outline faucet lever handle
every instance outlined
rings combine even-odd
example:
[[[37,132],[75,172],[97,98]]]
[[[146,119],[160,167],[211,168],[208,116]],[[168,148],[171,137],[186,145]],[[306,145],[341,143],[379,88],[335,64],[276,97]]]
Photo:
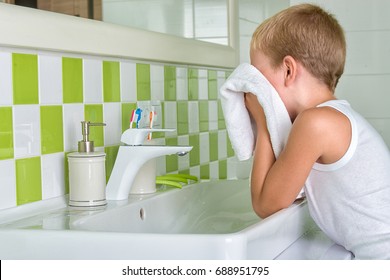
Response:
[[[143,128],[135,129],[129,128],[131,129],[127,129],[122,135],[121,138],[121,142],[125,143],[126,145],[137,146],[142,145],[148,134],[152,132],[172,132],[176,130],[174,129],[155,129]]]

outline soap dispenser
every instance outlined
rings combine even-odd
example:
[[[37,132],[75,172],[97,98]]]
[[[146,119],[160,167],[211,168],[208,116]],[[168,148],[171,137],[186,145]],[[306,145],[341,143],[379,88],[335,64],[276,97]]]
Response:
[[[106,184],[105,161],[105,153],[94,151],[94,142],[89,139],[90,126],[105,126],[105,123],[92,123],[88,121],[81,121],[83,140],[78,142],[78,152],[75,152],[68,154],[69,171],[69,206],[78,207],[87,207],[106,206],[106,201],[105,190]]]

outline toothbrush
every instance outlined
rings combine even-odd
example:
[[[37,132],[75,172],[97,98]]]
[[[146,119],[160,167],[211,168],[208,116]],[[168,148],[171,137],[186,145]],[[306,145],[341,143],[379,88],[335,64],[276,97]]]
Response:
[[[154,111],[150,111],[149,115],[149,119],[150,123],[149,124],[149,128],[151,129],[153,128],[153,124],[155,112]],[[147,140],[151,140],[152,139],[152,135],[151,131],[148,135]]]
[[[141,119],[141,115],[142,111],[140,108],[137,108],[136,111],[137,118],[136,123],[136,128],[139,128],[139,123]]]
[[[128,127],[133,128],[133,124],[135,119],[135,110],[132,110],[132,112],[130,120],[130,126]]]

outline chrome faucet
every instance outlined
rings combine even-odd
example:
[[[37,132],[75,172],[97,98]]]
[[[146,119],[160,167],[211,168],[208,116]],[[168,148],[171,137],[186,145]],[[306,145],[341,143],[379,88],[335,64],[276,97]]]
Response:
[[[190,146],[164,146],[142,145],[148,134],[152,132],[162,132],[175,131],[171,129],[127,129],[122,135],[121,142],[125,144],[120,146],[116,160],[106,188],[106,200],[124,200],[128,198],[129,194],[146,194],[156,192],[156,158],[166,155],[176,154],[182,156],[188,153],[193,148]]]

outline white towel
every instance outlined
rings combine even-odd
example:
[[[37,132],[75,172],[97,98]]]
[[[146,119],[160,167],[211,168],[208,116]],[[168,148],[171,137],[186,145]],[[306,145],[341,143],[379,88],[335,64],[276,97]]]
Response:
[[[275,157],[277,158],[285,145],[292,125],[289,115],[285,106],[276,90],[257,68],[247,63],[243,63],[236,68],[220,89],[220,95],[223,111],[230,140],[237,157],[240,161],[249,159],[253,153],[256,133],[252,128],[252,122],[249,114],[245,106],[244,97],[244,92],[249,92],[255,94],[264,111],[266,117],[267,127],[270,134],[271,142]]]

